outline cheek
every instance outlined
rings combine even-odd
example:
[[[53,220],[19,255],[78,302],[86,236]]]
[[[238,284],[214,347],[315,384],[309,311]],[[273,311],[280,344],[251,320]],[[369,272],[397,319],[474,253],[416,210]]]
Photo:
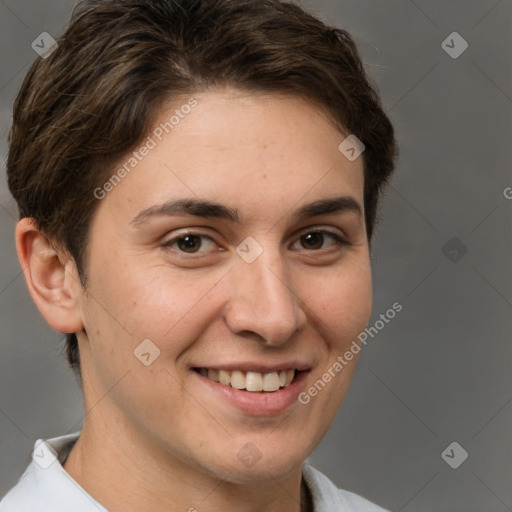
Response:
[[[311,310],[313,318],[317,318],[320,328],[325,333],[325,337],[338,347],[343,346],[352,341],[365,327],[370,319],[372,303],[372,283],[370,266],[358,264],[351,267],[346,266],[336,271],[321,273],[311,277],[305,284],[303,298],[306,308]]]
[[[215,294],[215,285],[222,279],[223,271],[205,273],[197,272],[179,272],[165,265],[143,266],[137,264],[136,258],[124,265],[120,264],[113,268],[106,265],[98,267],[91,281],[90,307],[87,316],[87,324],[94,326],[93,342],[99,345],[105,342],[104,350],[108,350],[118,359],[132,359],[134,349],[145,339],[151,339],[161,352],[162,356],[177,356],[210,323],[216,312],[216,303],[212,299]]]

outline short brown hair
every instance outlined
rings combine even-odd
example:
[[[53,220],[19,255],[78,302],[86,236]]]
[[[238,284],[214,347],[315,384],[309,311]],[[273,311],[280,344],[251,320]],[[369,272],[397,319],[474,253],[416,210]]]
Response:
[[[67,251],[75,260],[82,285],[87,287],[86,254],[89,227],[98,201],[92,192],[111,176],[113,166],[145,137],[163,103],[217,86],[230,86],[246,92],[272,92],[299,95],[323,107],[341,130],[356,135],[365,145],[364,160],[365,170],[364,193],[366,224],[369,240],[373,234],[381,188],[393,171],[398,152],[392,125],[382,108],[376,88],[366,74],[355,44],[347,31],[327,26],[295,4],[276,0],[85,0],[77,4],[66,32],[57,41],[59,46],[49,57],[37,59],[29,70],[14,105],[7,166],[9,188],[17,202],[21,217],[32,217],[41,231]],[[68,334],[66,344],[67,358],[72,368],[79,373],[80,364],[76,334]]]

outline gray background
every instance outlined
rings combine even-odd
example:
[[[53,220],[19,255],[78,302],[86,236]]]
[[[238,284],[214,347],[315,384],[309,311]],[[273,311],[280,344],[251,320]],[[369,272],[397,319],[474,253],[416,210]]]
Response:
[[[404,309],[364,348],[352,387],[332,428],[310,461],[342,487],[359,493],[395,511],[503,512],[512,510],[511,261],[511,225],[512,201],[505,198],[504,190],[512,185],[511,165],[512,105],[512,0],[308,0],[303,5],[326,21],[352,32],[397,130],[401,153],[397,174],[386,194],[381,223],[374,242],[374,322],[397,300]],[[52,437],[80,429],[83,414],[80,391],[61,354],[62,338],[47,327],[29,298],[16,258],[13,240],[16,209],[6,189],[4,162],[0,186],[0,232],[1,242],[0,301],[0,496],[15,483],[29,460],[34,441],[39,437]],[[43,30],[55,35],[62,32],[74,1],[68,0],[4,0],[0,2],[0,60],[1,151],[5,162],[7,133],[13,100],[30,63],[37,57],[30,44]],[[440,45],[455,30],[470,44],[461,56],[453,60]],[[461,466],[453,470],[440,455],[455,440],[470,454]]]

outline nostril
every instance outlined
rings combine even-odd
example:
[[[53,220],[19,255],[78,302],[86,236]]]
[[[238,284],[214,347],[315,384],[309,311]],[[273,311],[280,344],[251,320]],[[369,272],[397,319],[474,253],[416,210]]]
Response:
[[[249,330],[243,330],[236,333],[236,334],[246,339],[250,339],[258,342],[259,343],[268,341],[263,337],[263,336],[253,331]]]

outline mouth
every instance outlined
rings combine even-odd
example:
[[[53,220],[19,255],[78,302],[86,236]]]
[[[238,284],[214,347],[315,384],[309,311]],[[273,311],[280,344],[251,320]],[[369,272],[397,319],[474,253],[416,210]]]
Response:
[[[192,368],[197,373],[213,382],[239,390],[254,393],[272,393],[290,386],[302,372],[297,369],[289,369],[264,373],[255,371],[230,370],[206,368]]]

